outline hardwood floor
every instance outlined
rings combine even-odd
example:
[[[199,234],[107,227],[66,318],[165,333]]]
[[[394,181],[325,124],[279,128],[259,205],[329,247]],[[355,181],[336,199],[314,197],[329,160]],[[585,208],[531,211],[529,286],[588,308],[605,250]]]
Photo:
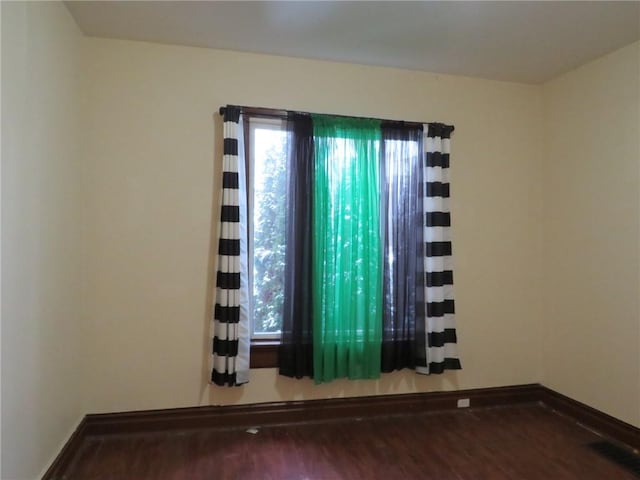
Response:
[[[382,479],[486,480],[527,479],[631,480],[638,477],[594,452],[587,445],[602,438],[542,405],[530,404],[517,406],[458,410],[446,412],[355,420],[262,427],[254,436],[243,429],[205,430],[91,437],[86,438],[63,478],[87,480],[242,479],[276,480],[299,479],[355,479],[359,480]]]

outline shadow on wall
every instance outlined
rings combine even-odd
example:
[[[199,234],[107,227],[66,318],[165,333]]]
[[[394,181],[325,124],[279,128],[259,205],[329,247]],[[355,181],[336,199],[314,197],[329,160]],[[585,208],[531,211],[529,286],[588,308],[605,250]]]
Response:
[[[417,374],[411,370],[405,370],[382,374],[378,380],[356,380],[340,379],[329,383],[316,385],[311,379],[296,380],[276,374],[275,388],[281,398],[286,399],[304,400],[326,398],[356,397],[361,396],[396,394],[403,393],[424,392],[459,389],[457,371],[452,371],[442,375],[429,376]]]
[[[209,249],[207,268],[206,296],[205,300],[203,325],[202,376],[201,389],[198,396],[202,403],[209,405],[213,403],[213,396],[212,391],[214,387],[210,384],[212,340],[212,323],[217,260],[217,240],[219,233],[219,208],[221,197],[220,181],[222,174],[223,135],[213,133],[223,131],[223,118],[217,111],[213,115],[212,136],[213,160],[212,197]]]
[[[449,371],[442,375],[429,376],[417,374],[413,371],[407,369],[391,373],[382,374],[378,380],[355,380],[341,379],[328,383],[317,385],[310,378],[296,379],[278,375],[277,369],[253,369],[251,373],[251,379],[249,383],[240,387],[229,388],[209,385],[207,398],[203,400],[209,405],[251,404],[257,403],[355,397],[426,392],[449,391],[459,390],[458,371]]]

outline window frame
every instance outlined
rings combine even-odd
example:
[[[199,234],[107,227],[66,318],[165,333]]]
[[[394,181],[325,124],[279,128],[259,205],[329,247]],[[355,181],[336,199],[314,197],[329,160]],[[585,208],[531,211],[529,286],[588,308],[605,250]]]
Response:
[[[248,224],[248,255],[253,267],[253,260],[255,256],[254,245],[254,227],[253,216],[255,192],[255,167],[252,161],[252,151],[255,151],[255,130],[259,128],[261,129],[277,131],[286,133],[285,125],[283,119],[265,118],[253,116],[248,119],[249,131],[249,147],[245,149],[245,155],[247,158],[248,167],[247,172],[248,212],[248,216],[251,220]],[[250,335],[251,342],[262,343],[274,342],[280,344],[279,340],[281,335],[281,331],[274,333],[255,333],[255,317],[251,314]],[[253,268],[249,268],[249,290],[253,296],[254,283]]]
[[[251,211],[253,199],[253,168],[251,160],[251,119],[274,120],[285,122],[291,112],[285,110],[257,107],[244,107],[242,112],[245,152],[245,165],[247,173],[247,191],[250,192],[250,202],[248,216],[251,215]],[[275,337],[267,338],[253,338],[253,324],[251,328],[250,351],[250,368],[278,368],[278,352],[280,344],[280,339]],[[249,229],[249,255],[253,256],[252,236],[253,222],[250,222]],[[250,270],[250,288],[253,289],[253,269]],[[407,124],[412,124],[415,122],[401,122]]]
[[[253,167],[251,159],[251,148],[252,144],[251,127],[251,120],[267,120],[285,122],[288,116],[288,112],[283,110],[277,110],[264,108],[248,107],[243,109],[243,127],[245,151],[245,164],[247,175],[247,192],[250,192],[248,208],[248,217],[252,217],[253,189]],[[278,365],[278,352],[280,344],[280,338],[275,338],[275,336],[264,336],[256,338],[253,334],[253,325],[251,325],[250,352],[250,368],[276,368]],[[253,220],[248,224],[249,251],[249,255],[253,256],[253,247],[252,243],[253,231]],[[253,269],[250,269],[250,289],[253,290]]]

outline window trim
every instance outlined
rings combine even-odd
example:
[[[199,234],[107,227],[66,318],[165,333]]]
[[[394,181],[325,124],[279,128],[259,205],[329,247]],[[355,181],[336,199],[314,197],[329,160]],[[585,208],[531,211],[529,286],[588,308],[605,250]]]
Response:
[[[280,340],[266,340],[252,339],[250,345],[250,368],[274,368],[278,367],[278,353],[280,344]]]

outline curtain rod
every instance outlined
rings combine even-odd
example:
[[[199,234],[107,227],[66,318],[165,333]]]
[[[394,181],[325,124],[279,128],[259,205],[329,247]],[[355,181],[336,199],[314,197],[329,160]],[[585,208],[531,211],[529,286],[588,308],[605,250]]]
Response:
[[[311,112],[286,110],[282,109],[275,109],[262,107],[240,106],[233,105],[240,108],[243,113],[269,117],[284,118],[290,114],[313,115],[318,114]],[[448,128],[453,132],[456,128],[452,125],[448,125],[437,122],[423,122],[403,121],[377,118],[371,117],[357,117],[348,115],[332,114],[326,114],[331,116],[345,118],[358,118],[383,122],[390,122],[413,126],[421,126],[425,124],[432,125],[441,125]],[[224,115],[227,106],[221,106],[219,109],[219,114]]]

